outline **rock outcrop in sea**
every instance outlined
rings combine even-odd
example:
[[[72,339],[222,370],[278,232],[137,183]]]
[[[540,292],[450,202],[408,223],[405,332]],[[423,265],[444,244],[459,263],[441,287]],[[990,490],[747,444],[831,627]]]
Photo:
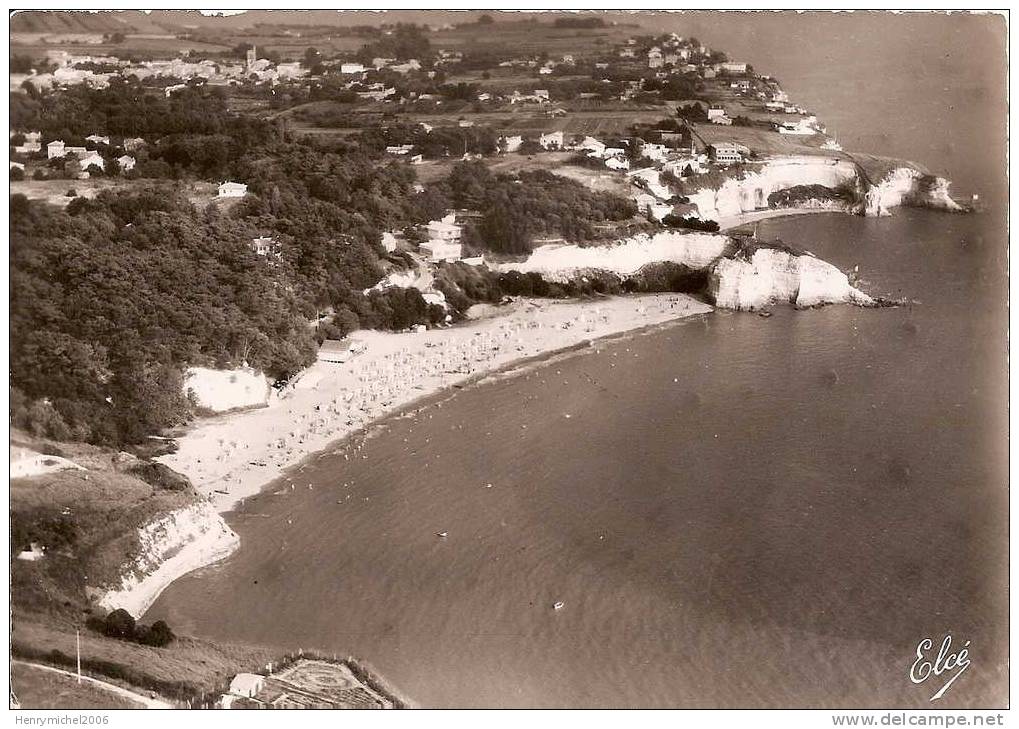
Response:
[[[783,250],[759,248],[747,256],[738,255],[731,258],[720,258],[711,268],[708,278],[708,296],[718,307],[744,311],[757,310],[778,302],[787,302],[801,308],[837,303],[850,303],[869,306],[875,303],[871,297],[852,286],[844,273],[831,264],[810,255],[797,255]]]

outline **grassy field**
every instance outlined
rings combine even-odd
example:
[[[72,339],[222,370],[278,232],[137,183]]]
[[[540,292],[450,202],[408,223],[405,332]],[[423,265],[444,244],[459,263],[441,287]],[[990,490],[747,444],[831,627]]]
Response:
[[[11,689],[17,697],[22,709],[134,709],[140,707],[136,703],[89,683],[78,683],[75,679],[32,667],[16,664],[11,667]]]
[[[590,29],[557,28],[550,23],[500,22],[487,26],[472,25],[433,33],[428,36],[434,47],[467,53],[477,51],[508,53],[517,57],[535,55],[545,51],[552,57],[570,54],[576,58],[602,54],[631,36],[640,34],[641,30],[637,26],[619,25]]]
[[[87,630],[81,630],[82,670],[128,688],[154,690],[172,700],[176,687],[182,687],[184,691],[203,691],[209,694],[221,691],[237,672],[260,670],[267,662],[279,659],[279,651],[265,648],[214,643],[180,636],[165,648],[157,648],[109,638]],[[15,619],[11,644],[15,655],[64,666],[73,665],[75,653],[75,625],[55,619],[45,623],[36,618]],[[47,655],[58,650],[67,661],[48,660]],[[94,670],[96,666],[116,665],[120,668],[113,670]]]
[[[70,43],[49,44],[38,42],[18,43],[16,38],[12,39],[10,50],[11,54],[30,56],[35,59],[43,59],[47,52],[55,50],[65,51],[73,55],[112,55],[124,58],[135,58],[147,60],[171,59],[191,50],[208,53],[219,53],[230,50],[232,46],[216,43],[178,39],[174,37],[162,38],[128,36],[123,43],[78,44]]]
[[[216,184],[202,181],[184,182],[145,179],[131,180],[119,177],[113,178],[96,178],[84,180],[27,180],[10,182],[10,195],[22,194],[30,200],[43,202],[65,208],[75,197],[66,195],[69,190],[74,190],[78,196],[91,199],[101,191],[135,189],[145,186],[153,186],[171,191],[183,192],[194,204],[201,206],[215,201],[219,204],[236,202],[236,199],[220,201],[216,200],[218,189]]]

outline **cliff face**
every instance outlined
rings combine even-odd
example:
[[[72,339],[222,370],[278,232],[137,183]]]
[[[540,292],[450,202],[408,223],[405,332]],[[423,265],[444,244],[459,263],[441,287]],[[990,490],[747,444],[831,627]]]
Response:
[[[665,231],[651,235],[641,234],[607,246],[548,245],[539,247],[523,262],[490,265],[493,269],[501,271],[538,272],[548,281],[565,282],[586,271],[596,270],[610,272],[624,278],[634,275],[647,264],[668,262],[684,265],[692,269],[703,269],[722,255],[731,241],[727,236],[709,233],[687,233]]]
[[[808,255],[795,255],[784,251],[762,248],[755,251],[750,258],[722,258],[716,262],[709,273],[708,294],[716,306],[736,310],[756,310],[777,302],[789,302],[800,308],[834,303],[849,303],[868,305],[875,303],[870,297],[851,286],[846,275],[830,264]]]
[[[858,185],[858,174],[855,164],[847,160],[816,156],[798,156],[776,159],[765,163],[760,171],[747,174],[743,179],[729,179],[717,189],[701,189],[688,196],[691,203],[696,205],[702,218],[708,220],[717,220],[767,208],[769,195],[778,191],[806,185],[821,185],[834,189],[845,184]]]
[[[189,367],[185,374],[184,391],[191,394],[198,406],[216,412],[223,412],[240,408],[265,406],[269,400],[271,389],[269,380],[262,373],[249,368],[239,368],[231,370],[222,370],[199,367]]]
[[[865,214],[869,216],[883,216],[890,215],[890,208],[902,205],[939,209],[958,213],[964,209],[949,196],[950,182],[944,178],[925,175],[918,171],[910,168],[901,167],[892,171],[878,183],[867,190],[865,197]]]
[[[740,179],[729,179],[716,189],[705,188],[688,195],[690,202],[696,205],[702,219],[716,221],[767,208],[768,198],[772,193],[799,186],[818,185],[834,189],[846,185],[852,186],[863,199],[858,209],[845,205],[832,205],[831,209],[874,216],[890,215],[890,208],[902,205],[932,208],[956,212],[963,210],[949,195],[949,180],[934,177],[907,166],[896,167],[877,183],[870,184],[862,177],[856,164],[850,160],[819,156],[800,156],[774,159],[765,163],[759,171],[749,173]],[[828,207],[818,204],[804,204],[797,207]]]
[[[239,537],[231,530],[209,501],[201,501],[169,513],[145,525],[138,530],[140,552],[125,568],[120,584],[107,591],[98,601],[99,605],[109,610],[123,608],[136,617],[141,616],[172,581],[189,572],[224,558],[239,546]]]
[[[832,303],[872,304],[874,300],[850,285],[847,276],[833,266],[810,255],[799,255],[761,245],[750,255],[736,252],[740,247],[732,238],[720,234],[667,231],[652,236],[642,235],[608,246],[581,247],[572,245],[544,246],[537,249],[524,262],[500,264],[494,267],[502,271],[538,272],[549,281],[564,282],[585,274],[598,271],[614,273],[624,279],[638,276],[644,267],[658,263],[672,263],[707,272],[709,297],[718,307],[739,310],[754,310],[782,300],[803,307]]]

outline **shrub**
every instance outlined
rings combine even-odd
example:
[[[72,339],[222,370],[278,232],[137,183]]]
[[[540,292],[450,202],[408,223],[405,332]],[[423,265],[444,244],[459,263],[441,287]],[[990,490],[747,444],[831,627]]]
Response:
[[[134,618],[124,609],[116,609],[106,616],[103,632],[106,636],[128,640],[134,640],[136,633],[136,623]]]
[[[157,647],[163,647],[169,644],[175,639],[175,635],[165,621],[160,620],[147,627],[142,627],[138,632],[137,640],[142,644]]]

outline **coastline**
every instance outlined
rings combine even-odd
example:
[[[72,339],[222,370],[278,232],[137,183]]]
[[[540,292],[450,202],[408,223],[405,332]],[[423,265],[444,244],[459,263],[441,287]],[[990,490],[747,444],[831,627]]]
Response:
[[[669,293],[610,297],[596,301],[518,300],[500,309],[499,314],[454,327],[416,333],[356,332],[351,336],[366,345],[366,351],[343,364],[318,361],[306,370],[281,396],[273,399],[268,407],[220,415],[198,422],[177,439],[178,450],[157,459],[190,479],[198,492],[209,499],[217,513],[229,512],[308,457],[398,411],[453,387],[459,388],[505,370],[604,338],[712,311],[713,307],[685,294]],[[185,571],[205,566],[197,563]]]

